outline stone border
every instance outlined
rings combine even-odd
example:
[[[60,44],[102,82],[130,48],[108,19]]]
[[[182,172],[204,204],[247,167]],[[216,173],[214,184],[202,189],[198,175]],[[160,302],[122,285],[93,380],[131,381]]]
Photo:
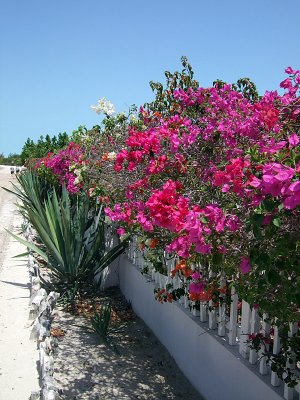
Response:
[[[39,265],[33,255],[29,253],[27,263],[30,279],[30,306],[29,319],[34,320],[30,338],[36,341],[39,351],[39,372],[41,388],[40,392],[32,392],[29,399],[32,400],[56,400],[60,399],[59,390],[53,377],[54,371],[54,363],[53,354],[57,345],[56,340],[50,335],[51,323],[51,316],[57,300],[60,294],[51,291],[48,295],[45,289],[41,288],[40,271]],[[27,241],[33,242],[35,237],[31,227],[27,221],[25,221],[25,230],[24,235]]]

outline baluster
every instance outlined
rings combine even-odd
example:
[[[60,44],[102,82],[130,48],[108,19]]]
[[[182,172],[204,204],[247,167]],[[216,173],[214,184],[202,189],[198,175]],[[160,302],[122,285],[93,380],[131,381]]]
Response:
[[[155,274],[155,284],[159,286],[160,282],[160,278],[159,274],[160,276],[159,272],[156,271]]]
[[[136,251],[137,253],[137,238],[135,235],[133,238],[133,247],[132,258],[132,262],[135,266],[136,264],[136,260],[137,256]]]
[[[237,332],[237,324],[238,304],[238,296],[236,292],[234,287],[232,285],[231,292],[231,299],[230,312],[229,331],[229,335],[228,333],[229,339],[229,344],[232,345],[236,345],[237,341],[236,342]]]
[[[253,307],[251,312],[250,329],[250,333],[253,334],[257,334],[259,331],[260,325],[260,321],[257,310]],[[250,364],[254,364],[256,363],[258,358],[258,354],[256,350],[254,349],[250,349],[249,356],[249,360]]]
[[[221,303],[221,299],[220,302],[218,316],[218,335],[223,337],[224,335],[225,337],[226,329],[226,325],[225,327],[226,321],[226,306],[223,300],[222,305]],[[221,289],[225,288],[226,282],[225,278],[223,276],[220,280],[220,287]],[[225,295],[222,293],[221,292],[219,297],[224,300],[225,299]]]
[[[278,353],[279,355],[281,345],[280,343],[280,339],[278,331],[278,326],[274,326],[273,348],[273,354],[275,357]],[[278,376],[276,372],[272,371],[271,374],[271,385],[274,386],[280,386],[281,382],[281,380]]]
[[[145,263],[144,254],[142,250],[139,250],[139,267],[142,271],[145,266]]]
[[[136,248],[135,257],[135,264],[139,269],[140,267],[141,261],[140,259],[141,255],[140,251]]]
[[[259,349],[260,365],[259,370],[261,375],[265,375],[268,373],[268,369],[267,365],[266,358],[267,357],[263,356],[264,350],[268,351],[270,346],[268,345],[270,344],[265,343],[265,349],[261,347],[260,351]],[[262,332],[265,337],[269,337],[270,335],[270,324],[267,322],[266,321],[268,317],[268,315],[267,314],[263,314],[262,328]]]
[[[165,275],[164,275],[160,273],[159,274],[159,287],[164,288],[165,288],[166,284]]]
[[[187,280],[184,276],[184,281],[186,294],[184,296],[183,304],[184,308],[187,308],[185,309],[189,308],[189,299],[187,294],[188,292],[188,287]]]
[[[129,249],[128,253],[128,257],[130,261],[133,261],[134,247],[133,239],[131,240],[130,241],[129,248],[127,249]]]
[[[148,270],[147,271],[147,274],[149,279],[153,280],[152,271],[153,271],[153,267],[151,263],[149,261],[145,260],[144,263],[144,269]]]
[[[213,305],[213,301],[211,300],[210,299],[208,303],[209,307],[208,315],[209,321],[209,329],[211,329],[213,330],[217,328],[217,315],[216,310]],[[209,277],[212,278],[216,274],[214,274],[209,265]]]
[[[286,383],[284,386],[284,399],[287,400],[293,400],[294,394],[294,388],[289,387]],[[292,323],[290,324],[289,337],[292,337],[297,333],[298,329],[298,323]],[[289,363],[289,359],[286,365],[287,367],[292,369],[295,368],[295,362],[294,355],[290,355],[292,356],[288,357],[294,361],[290,362]],[[291,351],[291,350],[289,347],[289,351]]]
[[[248,344],[247,342],[250,330],[250,319],[251,313],[250,306],[246,301],[242,300],[242,305],[241,326],[241,331],[239,347],[239,352],[243,358],[247,358],[248,357],[249,349]]]
[[[182,280],[178,277],[176,278],[177,280],[177,288],[182,288],[183,286]],[[184,300],[185,296],[181,296],[179,300],[179,303],[182,305],[184,305]]]
[[[175,285],[175,278],[173,281],[171,277],[171,272],[174,267],[174,260],[172,259],[168,259],[166,262],[167,269],[166,284],[172,284],[173,282],[173,287],[176,288]]]
[[[205,301],[200,301],[200,311],[199,313],[200,317],[200,321],[202,322],[206,322],[207,320],[207,302]],[[203,267],[199,262],[198,267],[201,274],[202,276],[203,274]]]
[[[206,322],[207,320],[207,302],[201,301],[200,304],[200,321],[202,322]]]
[[[200,302],[192,301],[191,304],[192,308],[191,311],[193,316],[198,316],[200,315],[200,311],[199,310],[195,308],[196,304]]]
[[[213,306],[213,301],[211,300],[209,300],[209,313],[208,311],[209,318],[209,328],[212,329],[216,329],[217,325],[217,319],[216,310]]]
[[[155,278],[156,274],[155,270],[152,266],[151,271],[151,277],[153,281],[154,282],[155,282]]]
[[[199,314],[198,310],[197,310],[193,307],[197,304],[196,303],[195,301],[190,301],[189,303],[191,307],[190,309],[190,313],[191,311],[192,315],[197,316],[199,316]],[[195,271],[195,265],[194,262],[191,266],[192,271]]]
[[[128,246],[126,250],[126,254],[129,261],[131,259],[130,255],[131,249],[131,241],[129,241]]]

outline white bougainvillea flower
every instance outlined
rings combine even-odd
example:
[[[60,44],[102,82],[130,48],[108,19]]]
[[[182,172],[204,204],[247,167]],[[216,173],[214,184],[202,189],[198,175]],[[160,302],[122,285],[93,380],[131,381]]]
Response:
[[[99,114],[103,113],[109,115],[107,116],[111,116],[115,111],[115,108],[113,104],[105,98],[104,97],[100,99],[99,99],[97,104],[95,105],[91,105],[91,109],[97,113],[98,114]]]

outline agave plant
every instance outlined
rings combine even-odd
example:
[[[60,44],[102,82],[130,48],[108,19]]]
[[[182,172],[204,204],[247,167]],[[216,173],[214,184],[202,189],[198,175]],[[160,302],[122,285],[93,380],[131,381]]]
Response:
[[[27,192],[23,193],[21,189],[17,188],[18,190],[16,194],[23,203],[20,208],[35,229],[42,244],[45,249],[10,233],[13,237],[38,254],[46,261],[54,277],[67,288],[93,281],[94,277],[105,268],[124,251],[127,242],[122,242],[107,252],[105,246],[105,237],[103,207],[101,205],[96,213],[91,213],[89,198],[85,195],[78,196],[75,201],[71,200],[67,190],[63,187],[60,199],[54,187],[43,203],[36,192]]]
[[[99,313],[97,310],[95,305],[93,306],[94,314],[90,319],[92,326],[93,330],[98,333],[98,334],[103,340],[107,340],[107,336],[109,332],[109,327],[111,316],[111,304],[109,303],[107,304],[101,304],[100,306]]]

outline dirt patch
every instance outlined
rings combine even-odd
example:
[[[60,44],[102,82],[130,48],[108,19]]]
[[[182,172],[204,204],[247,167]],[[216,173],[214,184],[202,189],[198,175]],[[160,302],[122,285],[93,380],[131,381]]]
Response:
[[[153,400],[176,399],[201,400],[201,397],[183,375],[176,365],[174,360],[140,318],[135,315],[117,287],[106,292],[102,300],[110,299],[112,303],[112,324],[110,337],[112,344],[106,343],[93,331],[87,317],[83,317],[83,313],[88,314],[89,306],[81,306],[80,315],[75,316],[61,310],[55,312],[52,328],[58,331],[57,350],[54,358],[55,366],[55,377],[61,389],[61,399],[102,400],[109,400],[113,399],[124,400],[134,399]]]

